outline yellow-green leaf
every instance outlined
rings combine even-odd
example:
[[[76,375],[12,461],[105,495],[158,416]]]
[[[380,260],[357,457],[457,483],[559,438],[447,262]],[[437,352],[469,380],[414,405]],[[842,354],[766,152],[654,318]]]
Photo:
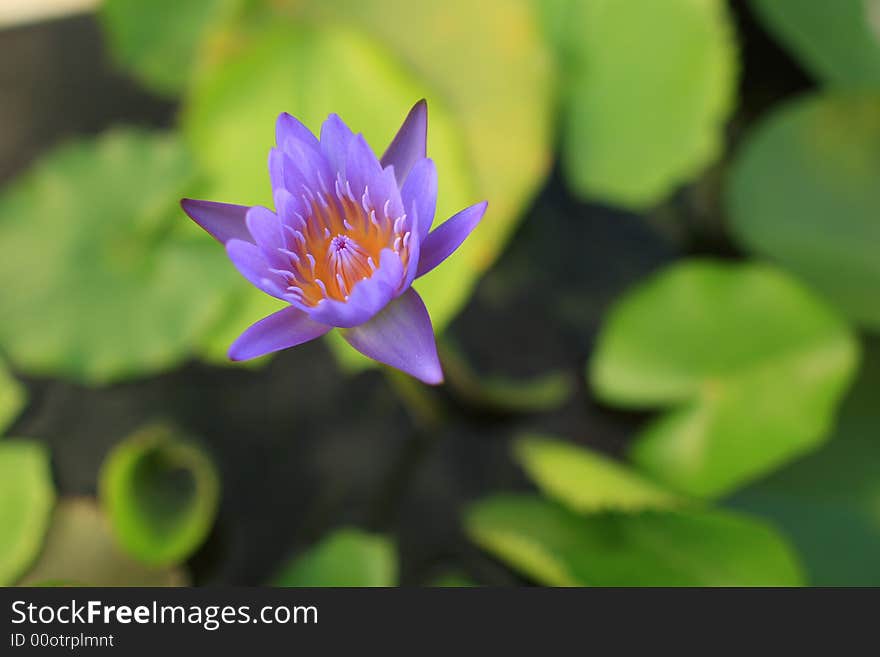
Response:
[[[465,528],[476,543],[515,569],[539,583],[553,586],[797,586],[804,582],[797,558],[785,540],[770,526],[749,516],[718,510],[700,510],[627,514],[602,514],[582,516],[546,500],[531,495],[498,495],[478,502],[469,509]]]
[[[611,510],[632,512],[653,509],[669,509],[682,503],[681,499],[625,466],[597,453],[561,440],[539,436],[527,436],[515,441],[515,454],[518,461],[537,485],[544,493],[577,512],[588,513]]]
[[[37,442],[7,439],[0,442],[0,586],[13,584],[39,553],[49,520],[54,501],[54,490],[51,478],[48,450]]]

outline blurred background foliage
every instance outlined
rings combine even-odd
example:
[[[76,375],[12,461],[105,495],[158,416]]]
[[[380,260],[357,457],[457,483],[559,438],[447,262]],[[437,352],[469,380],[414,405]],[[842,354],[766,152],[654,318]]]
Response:
[[[280,586],[509,585],[880,585],[880,184],[880,3],[875,0],[638,0],[448,0],[104,0],[94,13],[0,30],[3,126],[0,135],[0,435],[0,535],[0,583],[117,585],[264,584]],[[244,204],[271,203],[266,161],[278,112],[289,111],[314,129],[335,111],[381,152],[411,105],[422,96],[430,103],[429,154],[439,167],[439,217],[486,197],[488,217],[452,261],[418,282],[438,331],[447,384],[431,390],[324,341],[243,366],[227,362],[224,351],[241,330],[278,306],[238,278],[219,247],[187,221],[177,204],[183,195]]]

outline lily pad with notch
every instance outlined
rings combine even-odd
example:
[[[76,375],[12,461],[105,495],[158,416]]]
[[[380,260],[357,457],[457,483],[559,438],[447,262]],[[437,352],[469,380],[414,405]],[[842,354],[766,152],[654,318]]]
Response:
[[[597,342],[588,375],[596,394],[606,403],[629,409],[668,408],[662,416],[646,424],[629,451],[638,468],[672,489],[698,497],[722,496],[818,446],[830,433],[839,403],[853,376],[859,359],[859,346],[845,322],[828,306],[787,274],[764,264],[735,264],[693,259],[665,269],[624,296],[611,310]]]

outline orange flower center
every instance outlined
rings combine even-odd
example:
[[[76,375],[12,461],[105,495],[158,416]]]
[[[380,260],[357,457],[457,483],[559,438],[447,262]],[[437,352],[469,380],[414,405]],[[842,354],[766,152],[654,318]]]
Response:
[[[336,183],[336,195],[316,196],[310,192],[303,199],[309,209],[307,217],[297,214],[291,225],[284,224],[286,248],[280,251],[291,260],[289,270],[275,271],[287,278],[290,292],[297,294],[306,305],[313,306],[325,298],[341,301],[347,300],[355,284],[362,280],[370,278],[379,265],[383,249],[391,249],[399,255],[405,269],[409,260],[410,231],[404,231],[405,215],[396,218],[388,216],[390,203],[375,207],[367,189],[358,201],[349,186]]]

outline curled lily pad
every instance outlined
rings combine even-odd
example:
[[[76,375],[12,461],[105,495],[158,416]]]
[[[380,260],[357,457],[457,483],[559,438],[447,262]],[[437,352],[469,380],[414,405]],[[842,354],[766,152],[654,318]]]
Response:
[[[14,583],[36,557],[40,550],[54,503],[54,490],[51,479],[48,450],[43,446],[30,440],[0,440],[0,585],[6,586]]]
[[[51,524],[40,557],[20,583],[25,586],[44,585],[48,582],[64,582],[70,584],[94,586],[185,586],[188,580],[184,571],[178,568],[160,568],[144,565],[122,552],[111,535],[107,521],[94,500],[87,498],[68,498],[59,501],[52,516]]]
[[[393,544],[386,538],[354,529],[339,529],[303,554],[298,556],[282,568],[279,574],[272,580],[272,585],[282,587],[389,587],[397,584],[397,564]]]
[[[875,88],[880,84],[880,4],[875,0],[777,0],[751,0],[751,5],[765,26],[798,57],[801,62],[821,80],[836,86]]]
[[[100,499],[109,519],[113,533],[127,553],[142,562],[155,565],[169,565],[183,561],[202,543],[213,525],[219,502],[219,479],[213,463],[198,447],[182,440],[167,427],[153,426],[141,430],[114,448],[103,464],[100,479]]]
[[[628,408],[669,408],[668,412],[646,426],[630,449],[633,461],[653,478],[681,492],[710,497],[724,494],[816,447],[827,437],[839,402],[852,377],[858,360],[858,346],[847,326],[832,310],[786,274],[765,265],[688,261],[665,270],[626,295],[612,308],[601,334],[588,372],[595,392],[606,402]]]
[[[478,502],[469,509],[465,527],[473,540],[513,568],[539,583],[554,586],[795,586],[804,583],[800,566],[789,545],[769,526],[748,516],[717,510],[701,510],[623,514],[578,515],[552,502],[530,495],[500,495]]]
[[[773,259],[802,278],[850,318],[875,331],[880,331],[880,303],[876,300],[880,282],[880,189],[877,184],[880,172],[880,92],[812,94],[782,106],[755,128],[736,157],[726,200],[734,233],[749,250]]]
[[[14,420],[23,407],[25,402],[26,395],[25,390],[12,376],[0,360],[0,436]]]
[[[0,259],[0,278],[17,283],[0,288],[0,343],[15,366],[29,373],[64,376],[90,383],[101,383],[154,372],[173,366],[188,354],[194,341],[217,321],[235,277],[216,250],[182,226],[178,202],[194,179],[191,164],[182,146],[173,136],[133,130],[113,130],[96,139],[76,141],[56,149],[8,187],[0,198],[0,241],[4,246],[4,257]]]
[[[611,0],[560,0],[541,4],[558,52],[562,69],[563,139],[563,167],[570,185],[582,195],[637,209],[657,203],[712,162],[721,152],[724,124],[734,105],[737,76],[737,54],[732,23],[723,0],[641,0],[637,2],[618,2]]]
[[[681,504],[682,500],[625,466],[597,453],[561,440],[539,436],[525,436],[516,441],[515,448],[516,458],[542,491],[575,511],[585,513],[607,510],[632,511],[655,509],[669,509]]]

